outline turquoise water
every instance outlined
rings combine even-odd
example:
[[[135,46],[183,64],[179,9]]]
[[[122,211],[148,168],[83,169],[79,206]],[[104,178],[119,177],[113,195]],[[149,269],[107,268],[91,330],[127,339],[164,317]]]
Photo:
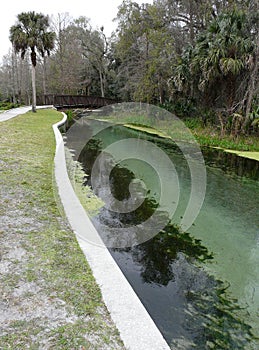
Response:
[[[208,168],[208,183],[207,192],[203,208],[190,232],[194,236],[202,240],[203,244],[213,253],[214,258],[210,265],[205,268],[209,271],[222,280],[227,281],[229,285],[228,291],[236,298],[238,299],[239,305],[247,311],[249,320],[253,325],[255,333],[259,335],[259,238],[259,193],[258,182],[246,179],[244,180],[224,174],[220,169],[214,169]]]
[[[155,144],[170,157],[178,174],[180,190],[180,197],[177,209],[171,221],[153,239],[131,248],[119,249],[110,249],[112,255],[149,312],[169,344],[175,349],[258,349],[259,344],[256,339],[259,335],[259,188],[258,178],[259,174],[258,162],[245,160],[233,155],[227,155],[219,151],[203,150],[207,171],[207,191],[202,209],[188,233],[183,234],[178,227],[190,194],[191,182],[188,166],[184,158],[174,144],[119,126],[115,126],[104,130],[91,139],[82,152],[79,159],[89,175],[97,156],[107,145],[126,138],[144,139]],[[115,166],[110,178],[113,195],[121,202],[129,196],[128,187],[133,178],[140,178],[148,192],[145,200],[139,209],[129,214],[119,214],[103,208],[93,222],[103,238],[112,233],[114,228],[120,226],[127,232],[128,227],[138,224],[152,214],[155,209],[161,190],[158,176],[150,165],[139,160],[128,159]],[[162,168],[158,170],[163,173],[169,184],[171,169]],[[102,183],[100,179],[97,195],[102,192]],[[96,122],[89,122],[89,128],[96,128]]]

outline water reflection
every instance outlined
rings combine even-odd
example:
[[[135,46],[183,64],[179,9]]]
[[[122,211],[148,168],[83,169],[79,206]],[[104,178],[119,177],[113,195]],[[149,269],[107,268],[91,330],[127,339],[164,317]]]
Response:
[[[231,153],[224,152],[219,150],[217,151],[210,148],[203,147],[202,151],[207,165],[213,167],[220,168],[226,173],[231,175],[235,174],[240,177],[246,177],[254,180],[258,180],[259,176],[259,162],[254,160],[243,157],[240,157],[235,154]]]
[[[154,238],[142,244],[126,249],[112,249],[111,253],[165,337],[169,344],[175,349],[255,349],[257,345],[249,324],[244,321],[250,317],[246,310],[241,310],[238,301],[233,298],[229,292],[228,285],[208,272],[207,268],[213,260],[213,254],[204,245],[203,241],[196,239],[188,233],[181,232],[176,224],[169,221],[165,228],[158,233]],[[126,214],[118,213],[102,208],[98,216],[93,219],[94,224],[104,240],[113,233],[113,228],[119,226],[124,227],[127,233],[127,227],[138,224],[145,219],[151,216],[157,205],[155,197],[151,191],[137,210]],[[243,177],[258,178],[258,164],[249,160],[240,160],[236,155],[205,149],[204,154],[207,164],[218,169],[219,165],[221,170],[230,175],[236,174]],[[136,132],[127,130],[121,127],[115,127],[107,129],[86,145],[79,159],[87,174],[91,174],[91,169],[96,158],[109,142],[126,137],[136,137]],[[116,165],[111,174],[110,183],[114,197],[121,201],[128,198],[130,194],[128,188],[135,175],[130,169],[121,165]],[[138,137],[152,139],[169,154],[176,156],[175,145],[167,141],[138,133]],[[179,164],[180,172],[186,177],[186,169]],[[205,226],[203,234],[208,235],[209,226]],[[86,183],[91,185],[90,175]],[[102,224],[106,225],[106,230],[102,231]],[[103,190],[100,183],[99,191]],[[165,211],[160,215],[166,215]]]

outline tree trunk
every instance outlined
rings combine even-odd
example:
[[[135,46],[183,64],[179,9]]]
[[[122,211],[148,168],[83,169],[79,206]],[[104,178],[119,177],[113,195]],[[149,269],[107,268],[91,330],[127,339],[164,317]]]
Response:
[[[15,60],[15,56],[14,49],[12,49],[12,101],[15,105],[17,101],[16,100],[16,85],[15,81],[16,73]]]
[[[36,69],[35,69],[36,67],[32,64],[31,70],[32,74],[32,112],[36,112],[36,75],[35,73]]]
[[[32,79],[32,112],[36,112],[36,54],[35,49],[33,46],[31,49],[31,61],[32,65],[31,69]]]
[[[101,92],[101,96],[104,97],[105,97],[104,88],[104,84],[102,72],[103,71],[99,70],[100,82]]]
[[[225,127],[224,118],[221,112],[219,112],[217,113],[220,124],[221,130],[221,137],[224,137],[225,133]]]
[[[234,75],[235,74],[229,73],[229,75],[226,79],[227,83],[228,94],[226,102],[227,107],[227,111],[230,115],[231,114],[233,113],[233,109],[236,92],[236,79]]]
[[[194,30],[194,16],[193,1],[191,0],[189,4],[189,11],[190,21],[189,25],[190,35],[190,42],[192,46],[194,43],[194,35],[195,37]]]
[[[257,49],[255,54],[255,58],[253,70],[252,70],[249,81],[247,94],[248,96],[246,105],[245,118],[245,119],[242,126],[242,133],[245,133],[247,127],[249,123],[250,118],[250,114],[254,95],[257,88],[258,78],[258,70],[259,50],[259,46],[258,48],[259,42],[259,35],[256,40],[257,44]]]
[[[44,53],[43,62],[43,94],[45,97],[46,93],[46,57]]]
[[[160,74],[158,77],[158,82],[159,98],[160,104],[164,104],[165,100],[164,95],[165,95],[164,86],[163,88],[162,78]]]

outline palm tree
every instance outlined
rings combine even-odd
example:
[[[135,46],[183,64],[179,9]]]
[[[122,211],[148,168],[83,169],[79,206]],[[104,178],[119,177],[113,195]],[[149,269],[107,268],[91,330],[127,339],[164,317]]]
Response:
[[[255,78],[258,68],[258,64],[252,62],[253,71],[249,66],[248,62],[253,61],[253,57],[256,57],[255,30],[249,20],[248,13],[235,8],[230,11],[223,12],[211,22],[207,29],[201,32],[198,36],[195,44],[183,53],[180,63],[176,69],[172,79],[178,90],[189,89],[192,83],[197,83],[200,99],[203,105],[215,108],[222,128],[223,133],[232,120],[232,126],[233,132],[240,131],[241,124],[248,122],[253,97],[256,89],[255,82]]]
[[[21,53],[21,58],[23,59],[27,50],[30,49],[32,68],[32,111],[36,113],[36,85],[35,74],[37,59],[37,50],[43,58],[46,52],[50,56],[50,51],[54,48],[55,34],[56,33],[48,31],[49,23],[48,17],[33,11],[34,12],[21,13],[17,16],[18,20],[18,23],[10,28],[10,41],[11,41],[15,51],[15,53]]]
[[[253,48],[249,31],[247,24],[247,18],[246,13],[235,9],[231,12],[222,13],[218,18],[213,21],[206,32],[201,34],[194,49],[194,56],[192,64],[193,67],[200,69],[200,82],[199,86],[202,91],[211,83],[220,77],[224,77],[224,81],[228,84],[229,98],[229,107],[231,107],[234,98],[235,88],[234,83],[240,72],[246,68],[246,63],[248,55],[252,52]]]
[[[249,68],[248,63],[249,58],[255,55],[256,46],[253,37],[251,25],[248,16],[246,12],[235,9],[230,12],[222,13],[210,26],[207,31],[201,35],[194,50],[194,56],[193,65],[200,69],[200,77],[199,86],[201,90],[212,89],[217,90],[222,92],[221,98],[222,104],[225,104],[226,114],[224,124],[228,123],[230,117],[232,121],[232,132],[235,134],[239,132],[242,125],[246,125],[247,115],[249,115],[251,107],[252,95],[255,89],[249,87],[249,77],[252,74]],[[252,91],[249,95],[246,90]],[[221,118],[221,112],[218,117]]]

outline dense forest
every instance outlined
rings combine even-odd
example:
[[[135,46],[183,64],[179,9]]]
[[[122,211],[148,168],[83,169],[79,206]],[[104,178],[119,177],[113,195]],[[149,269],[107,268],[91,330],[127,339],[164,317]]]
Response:
[[[42,52],[37,59],[36,76],[38,102],[42,101],[44,94],[81,94],[105,96],[121,101],[140,101],[162,106],[182,117],[200,117],[204,124],[211,123],[218,124],[222,132],[229,132],[234,135],[258,130],[259,121],[258,90],[259,30],[259,6],[257,0],[154,0],[153,4],[138,4],[130,0],[124,0],[119,7],[116,19],[117,29],[109,39],[105,34],[105,28],[93,28],[89,19],[84,16],[74,19],[67,13],[62,13],[50,19],[50,28],[55,34],[55,44],[50,52]],[[13,51],[5,55],[0,70],[0,100],[31,104],[31,60],[29,51],[22,58]]]

